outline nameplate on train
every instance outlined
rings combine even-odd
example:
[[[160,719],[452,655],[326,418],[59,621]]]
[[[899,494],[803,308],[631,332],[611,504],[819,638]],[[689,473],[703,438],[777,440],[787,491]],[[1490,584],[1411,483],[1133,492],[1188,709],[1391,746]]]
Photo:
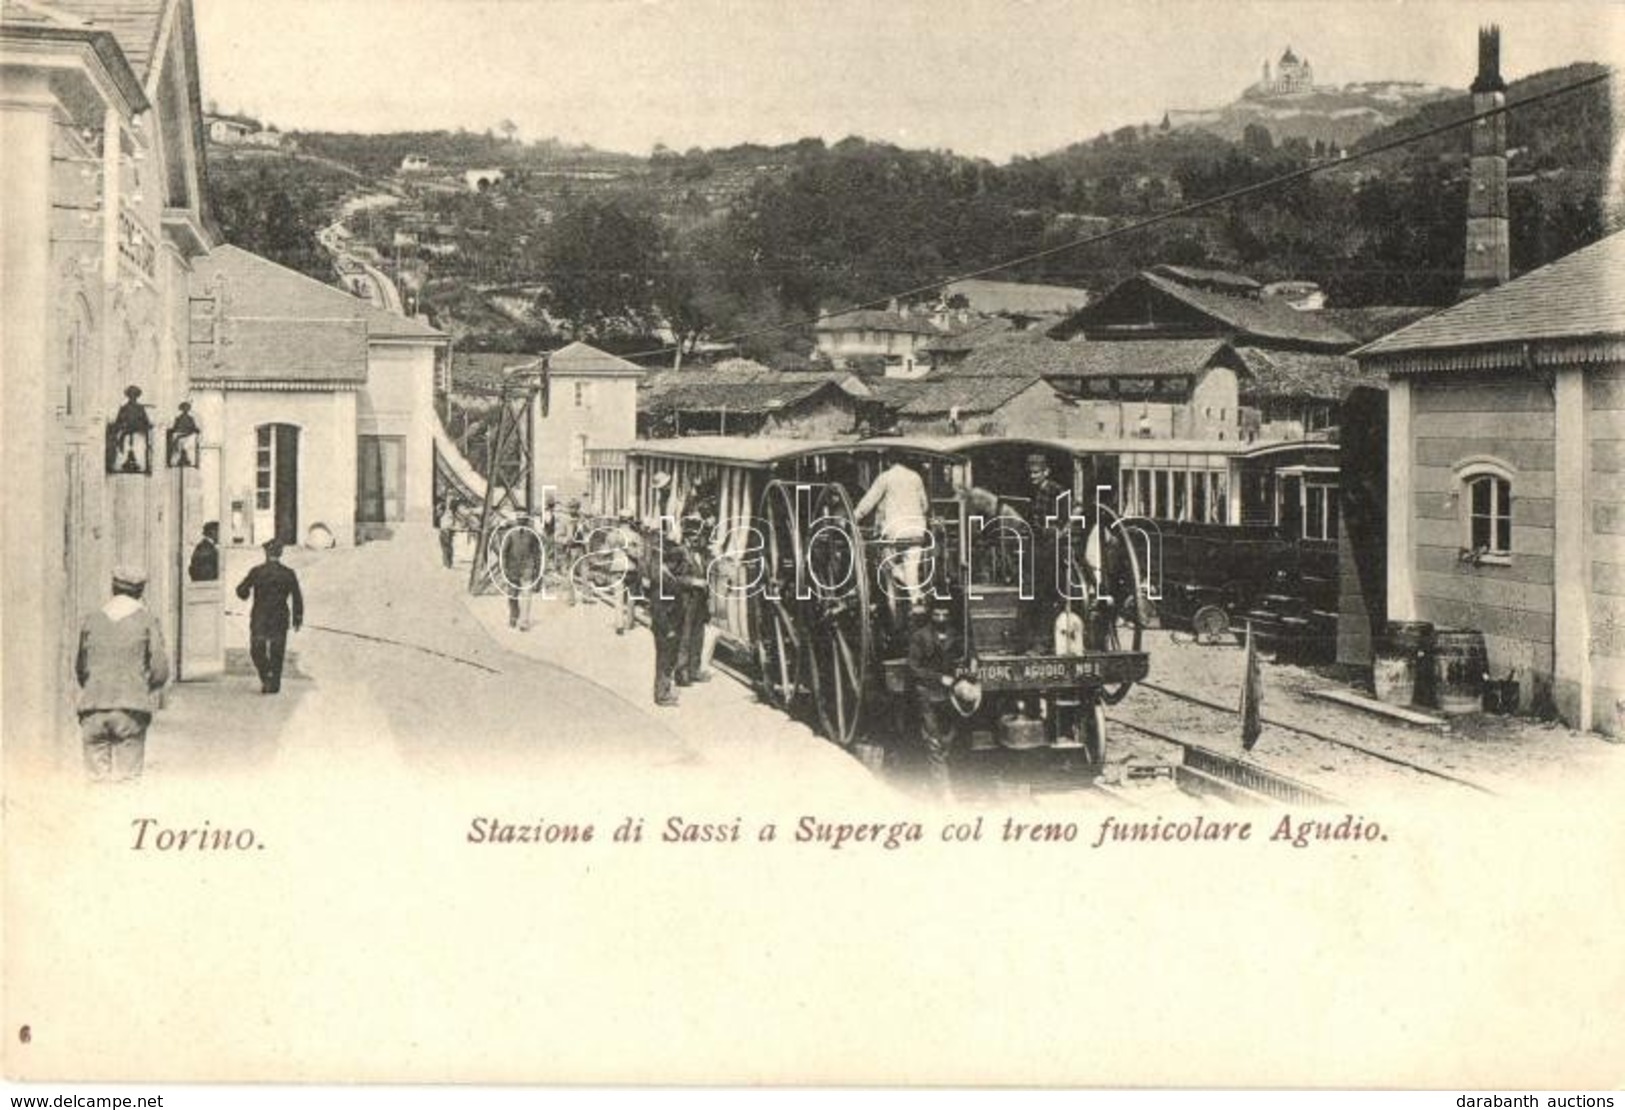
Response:
[[[981,659],[976,676],[985,688],[1055,686],[1073,684],[1088,679],[1099,679],[1101,675],[1100,663],[1096,659],[1064,657],[1033,657],[1029,658]]]

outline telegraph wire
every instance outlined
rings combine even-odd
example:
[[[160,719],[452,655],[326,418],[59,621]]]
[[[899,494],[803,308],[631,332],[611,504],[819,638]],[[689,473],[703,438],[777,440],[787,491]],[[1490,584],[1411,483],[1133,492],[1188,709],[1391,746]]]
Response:
[[[725,335],[708,342],[726,344],[749,338],[808,327],[825,320],[853,312],[886,307],[893,301],[900,301],[936,291],[949,283],[982,277],[1073,250],[1121,237],[1150,227],[1181,219],[1333,169],[1341,168],[1477,122],[1608,81],[1613,77],[1612,69],[1587,78],[1374,146],[1343,158],[1308,166],[1215,196],[1114,228],[883,296],[845,308],[817,313],[812,316]],[[651,358],[679,352],[679,344],[621,355],[627,359]]]

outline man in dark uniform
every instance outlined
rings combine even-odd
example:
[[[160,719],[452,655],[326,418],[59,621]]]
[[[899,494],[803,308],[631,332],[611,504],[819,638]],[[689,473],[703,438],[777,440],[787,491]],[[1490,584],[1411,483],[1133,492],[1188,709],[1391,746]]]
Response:
[[[682,651],[682,630],[685,587],[691,580],[690,558],[680,534],[675,538],[657,528],[646,542],[646,589],[655,644],[654,704],[663,707],[675,706],[679,702],[673,687]]]
[[[1034,452],[1026,460],[1031,496],[1027,519],[1032,538],[1032,577],[1021,601],[1023,633],[1028,652],[1048,653],[1053,647],[1052,623],[1060,607],[1061,591],[1058,574],[1061,539],[1069,524],[1067,490],[1051,477],[1047,457]]]
[[[947,599],[933,596],[928,621],[918,622],[909,639],[908,660],[913,681],[930,786],[938,797],[948,797],[950,785],[949,761],[957,739],[959,715],[950,702],[957,669],[963,662],[963,643],[959,630],[953,621],[951,604]]]
[[[460,504],[453,498],[448,496],[441,503],[436,516],[436,524],[444,568],[453,567],[455,538],[457,527],[457,511]]]
[[[296,632],[302,627],[303,601],[297,577],[294,572],[280,562],[284,544],[274,539],[263,545],[265,560],[251,570],[236,589],[237,598],[245,600],[253,596],[250,618],[250,642],[251,656],[262,683],[262,693],[275,694],[279,692],[287,637],[290,627]]]
[[[710,532],[709,521],[695,512],[683,519],[684,578],[680,598],[681,609],[680,652],[675,674],[676,685],[683,686],[710,681],[710,673],[704,669],[704,647],[706,627],[709,622],[708,543]]]
[[[502,536],[499,550],[501,583],[508,600],[508,622],[510,627],[528,632],[530,596],[540,585],[544,571],[542,542],[534,518],[528,514],[521,514]]]
[[[218,522],[207,522],[202,529],[202,538],[195,547],[190,558],[188,572],[190,580],[196,582],[213,582],[219,579]]]

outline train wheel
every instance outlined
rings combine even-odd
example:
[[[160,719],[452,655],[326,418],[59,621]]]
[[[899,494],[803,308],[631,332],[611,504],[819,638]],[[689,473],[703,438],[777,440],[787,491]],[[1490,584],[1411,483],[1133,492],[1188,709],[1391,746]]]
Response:
[[[1092,764],[1099,765],[1105,762],[1106,734],[1106,720],[1103,704],[1096,699],[1080,711],[1078,726],[1087,757]]]
[[[810,686],[807,680],[808,664],[806,639],[796,617],[796,589],[803,562],[801,531],[796,522],[792,488],[782,483],[770,481],[762,493],[758,516],[764,532],[761,554],[761,573],[755,577],[756,596],[753,607],[753,638],[756,646],[758,689],[763,700],[777,707],[788,709],[802,691]]]
[[[787,709],[806,685],[807,656],[793,621],[781,599],[757,598],[755,628],[758,690],[763,700],[777,707]]]
[[[849,498],[838,485],[825,486],[815,503],[815,515],[802,542],[813,597],[805,609],[811,663],[809,670],[816,707],[825,736],[846,748],[856,740],[863,714],[873,654],[868,563],[863,538],[856,524]]]

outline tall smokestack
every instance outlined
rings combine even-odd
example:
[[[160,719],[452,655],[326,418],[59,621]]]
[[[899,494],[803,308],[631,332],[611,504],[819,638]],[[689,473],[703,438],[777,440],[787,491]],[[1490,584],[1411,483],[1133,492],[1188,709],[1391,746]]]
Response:
[[[1505,113],[1474,122],[1470,138],[1470,172],[1464,278],[1461,296],[1466,298],[1508,281],[1510,274],[1510,254],[1507,167],[1507,126]],[[1506,86],[1500,74],[1500,27],[1493,25],[1479,29],[1479,71],[1471,87],[1474,115],[1504,107]]]

